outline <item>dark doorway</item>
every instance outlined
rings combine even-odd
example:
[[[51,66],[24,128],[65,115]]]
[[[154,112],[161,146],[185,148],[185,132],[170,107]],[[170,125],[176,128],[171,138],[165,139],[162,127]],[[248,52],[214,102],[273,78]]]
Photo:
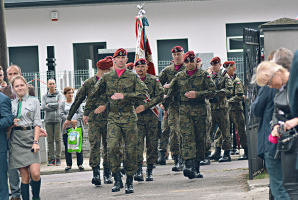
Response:
[[[176,46],[181,46],[184,48],[184,52],[187,52],[188,50],[188,39],[170,39],[166,40],[157,40],[158,55],[158,59],[159,61],[164,60],[172,60],[172,58],[171,49]]]
[[[15,64],[21,67],[22,72],[39,72],[39,63],[38,46],[25,46],[23,47],[9,47],[9,64]]]
[[[86,59],[91,59],[93,68],[97,67],[96,66],[97,61],[100,59],[98,55],[98,49],[105,49],[106,47],[106,42],[100,42],[96,43],[75,43],[73,44],[74,56],[74,70],[87,70],[88,68],[86,64]]]

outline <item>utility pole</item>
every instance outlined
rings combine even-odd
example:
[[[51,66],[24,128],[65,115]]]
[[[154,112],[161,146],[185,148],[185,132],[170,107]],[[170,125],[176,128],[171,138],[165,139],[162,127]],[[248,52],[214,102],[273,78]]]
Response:
[[[4,73],[4,80],[8,83],[6,72],[8,67],[7,52],[7,45],[6,34],[5,17],[4,10],[5,12],[4,4],[4,0],[0,0],[0,66],[2,66]]]

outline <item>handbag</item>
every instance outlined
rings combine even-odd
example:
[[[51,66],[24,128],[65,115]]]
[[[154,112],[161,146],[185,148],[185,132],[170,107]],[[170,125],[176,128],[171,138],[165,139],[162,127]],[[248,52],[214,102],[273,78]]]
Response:
[[[82,128],[80,127],[76,127],[75,129],[71,128],[67,130],[68,138],[67,143],[68,141],[68,152],[76,152],[80,153],[82,149],[82,139],[83,141],[82,134]]]
[[[295,128],[293,128],[284,132],[284,128],[282,124],[278,129],[279,137],[278,139],[277,150],[275,157],[275,159],[279,159],[280,157],[280,152],[285,152],[290,153],[294,151],[296,147],[296,142],[298,135],[298,134]]]

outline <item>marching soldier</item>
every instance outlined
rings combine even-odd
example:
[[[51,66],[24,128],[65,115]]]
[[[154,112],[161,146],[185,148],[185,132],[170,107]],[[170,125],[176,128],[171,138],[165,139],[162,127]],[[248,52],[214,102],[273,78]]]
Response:
[[[206,99],[207,118],[206,132],[205,149],[205,159],[200,162],[202,166],[203,165],[208,165],[210,164],[210,160],[209,156],[211,153],[210,148],[211,150],[211,137],[210,132],[212,125],[211,107],[209,100],[210,99]]]
[[[109,108],[107,130],[107,136],[108,154],[110,167],[114,176],[115,182],[111,192],[118,192],[123,186],[120,171],[120,164],[122,160],[121,157],[119,141],[123,138],[125,144],[124,159],[124,164],[125,174],[127,175],[125,191],[126,194],[133,193],[133,176],[137,170],[137,115],[134,106],[135,101],[145,99],[147,87],[138,77],[136,73],[132,72],[126,68],[127,56],[127,51],[121,47],[115,52],[113,56],[115,60],[115,69],[110,72],[103,75],[101,79],[97,82],[91,95],[87,101],[84,113],[85,119],[94,111],[94,106],[99,98],[106,95],[109,103]],[[105,110],[106,106],[102,105],[101,111]]]
[[[200,58],[198,56],[196,59],[196,65],[198,68],[202,68],[203,65]]]
[[[175,78],[170,82],[169,91],[163,103],[165,110],[165,116],[167,115],[167,111],[177,91],[179,91],[179,97],[181,102],[180,107],[180,129],[182,137],[182,156],[185,161],[185,167],[182,174],[190,179],[195,178],[204,178],[200,173],[200,161],[204,160],[205,146],[206,123],[207,119],[206,120],[207,113],[205,100],[214,97],[217,92],[214,82],[211,79],[209,74],[204,70],[197,68],[195,55],[193,51],[190,51],[184,54],[183,60],[186,66],[186,69],[178,73]]]
[[[229,130],[230,127],[228,111],[228,106],[227,97],[231,95],[231,91],[233,87],[232,81],[228,75],[219,73],[220,72],[221,60],[219,57],[214,57],[210,63],[213,68],[212,77],[215,83],[217,88],[220,92],[217,94],[217,98],[215,98],[211,101],[212,117],[212,126],[211,131],[215,131],[213,127],[217,124],[219,128],[216,133],[214,138],[215,148],[216,146],[215,152],[208,157],[211,159],[219,160],[219,162],[226,162],[231,161],[230,153],[231,143],[231,138]],[[223,157],[220,156],[222,147],[224,149],[224,153]]]
[[[100,152],[101,138],[102,136],[103,152],[104,180],[104,184],[109,184],[113,183],[107,155],[107,121],[108,115],[107,110],[99,114],[95,114],[94,112],[90,112],[89,121],[88,135],[90,144],[90,153],[89,164],[92,168],[93,172],[92,184],[101,185],[100,174]],[[97,62],[98,71],[96,75],[86,80],[80,88],[77,93],[75,100],[70,109],[69,114],[63,128],[68,127],[73,116],[82,103],[86,98],[89,99],[92,91],[94,88],[97,81],[106,73],[112,71],[113,61],[108,58],[107,59],[103,59]],[[97,103],[93,104],[92,109],[94,110],[103,104],[107,102],[103,95]]]
[[[244,91],[243,86],[243,84],[240,78],[236,76],[235,69],[236,71],[236,65],[234,61],[228,61],[223,64],[223,68],[228,68],[230,65],[230,67],[227,72],[227,73],[231,78],[233,82],[233,92],[231,97],[228,101],[229,105],[229,117],[231,121],[235,124],[237,132],[239,136],[241,145],[244,150],[244,154],[240,157],[239,156],[238,160],[248,160],[247,135],[245,129],[245,120],[243,112],[243,106],[242,104]]]
[[[148,67],[146,59],[141,58],[135,62],[135,67],[136,72],[141,80],[145,83],[148,89],[147,92],[148,95],[145,101],[141,100],[137,101],[135,105],[136,107],[135,111],[138,115],[138,123],[137,121],[138,134],[137,157],[138,169],[134,178],[134,180],[139,181],[144,181],[143,177],[142,168],[143,161],[144,141],[144,137],[146,137],[147,158],[146,160],[147,164],[146,177],[146,181],[153,181],[153,174],[152,176],[153,165],[157,159],[158,149],[157,151],[158,143],[158,109],[156,105],[162,102],[164,94],[164,90],[158,79],[154,76],[147,73]]]
[[[174,159],[174,165],[172,171],[183,171],[183,162],[181,158],[181,151],[180,146],[181,137],[179,127],[179,100],[180,102],[179,95],[178,91],[174,96],[174,100],[169,107],[169,113],[167,117],[163,121],[163,132],[160,147],[161,151],[161,155],[164,159],[165,164],[165,156],[168,138],[166,130],[168,130],[167,123],[170,128],[170,148],[172,155]],[[180,46],[175,46],[171,51],[173,59],[174,59],[174,63],[167,67],[160,73],[159,78],[160,82],[165,89],[165,94],[167,94],[169,88],[169,84],[178,72],[182,71],[186,68],[183,62],[184,49]]]

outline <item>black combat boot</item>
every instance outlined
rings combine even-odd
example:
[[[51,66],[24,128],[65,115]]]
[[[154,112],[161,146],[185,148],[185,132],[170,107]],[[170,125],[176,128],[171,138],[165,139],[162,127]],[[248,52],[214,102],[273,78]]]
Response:
[[[146,176],[146,181],[153,181],[153,173],[152,175],[153,168],[153,164],[149,164],[147,165]]]
[[[123,183],[121,178],[121,174],[120,171],[117,171],[114,175],[114,180],[115,182],[113,187],[112,188],[112,192],[116,192],[120,191],[120,188],[123,188]]]
[[[183,170],[185,167],[185,160],[181,157],[183,156],[179,155],[179,170],[182,171],[183,171]]]
[[[125,187],[125,192],[126,194],[133,193],[134,193],[133,186],[133,177],[131,176],[127,176]]]
[[[248,160],[248,148],[244,148],[244,153],[240,158],[239,156],[238,160]]]
[[[215,152],[209,156],[209,158],[215,160],[219,160],[221,157],[221,148],[217,147],[216,146]]]
[[[179,155],[175,155],[173,156],[174,162],[174,166],[172,167],[172,171],[181,171],[179,167]]]
[[[201,161],[200,160],[200,165],[210,165],[210,158],[209,157],[210,153],[205,153],[205,159]]]
[[[195,178],[203,178],[203,176],[200,172],[200,162],[196,161],[196,171]]]
[[[225,150],[224,153],[223,157],[219,159],[219,162],[230,162],[231,160],[230,154],[230,150]]]
[[[95,186],[101,185],[100,174],[100,167],[98,166],[96,167],[92,167],[93,173],[92,184],[97,185]]]
[[[195,172],[195,165],[193,159],[188,159],[190,160],[186,160],[185,163],[185,167],[183,171],[184,176],[189,178],[190,179],[196,178],[195,177],[196,173]]]
[[[144,181],[142,169],[142,164],[138,164],[138,167],[137,171],[134,176],[134,180],[137,181]]]
[[[110,168],[104,168],[104,174],[103,179],[104,177],[104,183],[107,184],[112,184],[113,182],[110,170],[108,169]]]
[[[166,160],[165,153],[166,155],[166,150],[161,150],[163,151],[159,151],[159,155],[158,159],[157,163],[158,162],[157,164],[164,165],[166,165]]]

